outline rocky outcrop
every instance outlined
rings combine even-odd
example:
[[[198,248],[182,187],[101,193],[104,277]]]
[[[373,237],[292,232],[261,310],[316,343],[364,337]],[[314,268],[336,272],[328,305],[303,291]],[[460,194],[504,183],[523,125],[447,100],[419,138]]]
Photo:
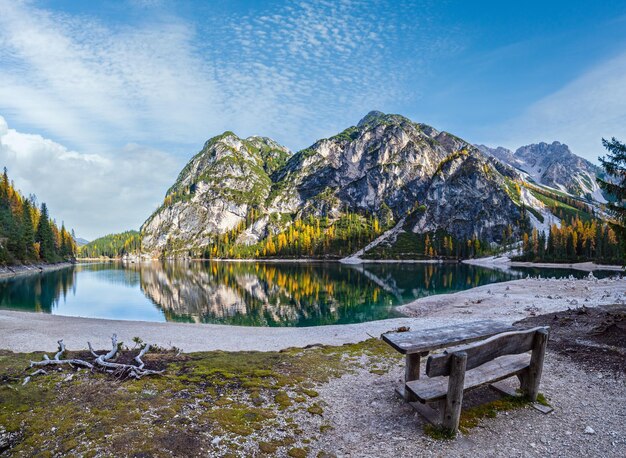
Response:
[[[168,190],[163,205],[151,215],[141,228],[143,249],[153,253],[158,253],[168,248],[179,249],[205,246],[216,236],[231,230],[244,221],[249,211],[262,205],[269,195],[272,182],[269,175],[282,166],[290,155],[289,150],[270,139],[259,137],[241,139],[230,131],[208,141],[203,148],[181,171],[175,184]]]
[[[567,147],[556,143],[518,150],[515,154],[503,148],[476,147],[451,134],[397,115],[371,112],[357,124],[330,138],[320,140],[293,155],[285,148],[265,136],[241,139],[230,131],[209,140],[201,151],[187,164],[166,196],[164,203],[142,226],[143,247],[152,253],[173,252],[182,253],[209,245],[220,235],[227,233],[240,245],[254,244],[286,228],[296,219],[312,216],[333,221],[350,212],[377,217],[391,226],[402,220],[408,221],[401,229],[421,233],[442,230],[462,240],[477,237],[484,241],[499,243],[505,230],[514,238],[527,228],[527,217],[522,210],[522,199],[516,181],[521,180],[521,164],[532,170],[525,172],[557,187],[563,186],[562,177],[571,168],[588,166],[574,155],[566,161],[557,159]],[[551,161],[545,162],[545,148],[551,151]]]
[[[501,242],[503,232],[510,226],[519,227],[522,221],[522,216],[520,208],[507,192],[506,177],[498,172],[493,164],[478,155],[467,154],[457,156],[443,164],[431,182],[422,201],[424,209],[413,229],[414,232],[423,233],[441,229],[461,239],[468,239],[475,236],[483,240]]]
[[[495,158],[521,171],[523,177],[538,184],[546,186],[580,197],[590,200],[605,201],[596,182],[596,177],[601,174],[601,169],[588,161],[572,153],[567,145],[555,141],[551,143],[544,143],[532,144],[520,147],[514,153],[504,147],[491,148],[484,145],[477,146],[482,152]]]

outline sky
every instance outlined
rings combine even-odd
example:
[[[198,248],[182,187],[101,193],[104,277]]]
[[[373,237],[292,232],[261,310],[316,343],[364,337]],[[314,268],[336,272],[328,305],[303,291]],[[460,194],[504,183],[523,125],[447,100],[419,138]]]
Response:
[[[459,136],[471,142],[512,148],[541,141],[567,143],[573,152],[592,161],[604,153],[600,139],[611,137],[626,140],[626,1],[592,1],[338,0],[334,1],[244,0],[185,1],[127,0],[78,2],[69,0],[0,0],[0,166],[6,166],[19,189],[47,203],[52,216],[88,239],[129,229],[137,229],[160,203],[182,167],[208,139],[229,129],[241,136],[266,135],[296,151],[355,124],[370,110],[398,113]]]

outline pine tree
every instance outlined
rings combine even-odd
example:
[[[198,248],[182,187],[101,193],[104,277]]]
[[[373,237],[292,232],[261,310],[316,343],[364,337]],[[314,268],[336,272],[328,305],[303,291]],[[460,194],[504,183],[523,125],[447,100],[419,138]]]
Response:
[[[41,208],[39,222],[35,236],[35,240],[39,243],[40,249],[40,258],[48,262],[53,262],[57,261],[57,256],[53,231],[49,220],[48,211],[46,204],[42,203]]]
[[[25,199],[22,204],[22,210],[23,230],[22,235],[24,244],[26,248],[26,252],[25,259],[30,260],[36,260],[36,253],[34,248],[35,238],[35,230],[32,218],[32,209],[30,201],[27,199]]]
[[[609,151],[606,157],[599,158],[602,165],[608,176],[607,179],[598,178],[598,183],[601,188],[613,197],[616,201],[607,203],[607,208],[615,219],[612,225],[620,241],[624,264],[626,264],[626,144],[620,143],[615,137],[610,140],[602,139],[603,146]]]

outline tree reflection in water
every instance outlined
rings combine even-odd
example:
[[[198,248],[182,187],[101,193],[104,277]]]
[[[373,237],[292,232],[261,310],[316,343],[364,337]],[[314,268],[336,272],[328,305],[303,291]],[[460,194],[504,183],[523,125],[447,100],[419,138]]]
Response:
[[[361,322],[396,316],[395,306],[429,295],[453,292],[486,284],[534,275],[563,277],[572,274],[580,278],[587,273],[561,269],[520,269],[504,271],[463,264],[426,264],[392,263],[354,265],[317,262],[298,263],[246,262],[153,262],[149,263],[110,263],[86,264],[36,275],[0,280],[0,308],[90,317],[155,321],[175,321],[234,324],[252,326],[309,326]]]

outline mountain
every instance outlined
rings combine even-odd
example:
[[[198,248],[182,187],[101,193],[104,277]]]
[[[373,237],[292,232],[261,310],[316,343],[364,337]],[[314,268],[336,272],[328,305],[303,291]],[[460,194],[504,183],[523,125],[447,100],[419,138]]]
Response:
[[[288,149],[265,137],[251,137],[243,140],[230,131],[210,139],[182,170],[173,186],[168,190],[163,205],[142,225],[143,247],[150,252],[203,246],[207,246],[214,236],[229,231],[246,219],[250,212],[265,204],[273,184],[270,175],[282,167],[291,153]]]
[[[440,250],[465,250],[467,240],[481,240],[485,246],[492,242],[502,243],[505,235],[520,237],[528,222],[514,180],[516,174],[509,168],[462,139],[424,124],[416,123],[402,116],[373,111],[369,113],[357,124],[330,138],[319,140],[309,147],[294,154],[272,140],[262,137],[240,138],[229,131],[208,141],[183,169],[174,185],[168,190],[162,206],[151,215],[141,228],[143,249],[153,254],[235,256],[275,255],[281,253],[346,256],[394,226],[397,231],[416,234],[417,243],[432,243],[436,238]]]
[[[596,177],[601,174],[601,169],[588,161],[572,153],[567,145],[556,141],[550,144],[542,142],[537,144],[532,144],[520,147],[514,153],[504,147],[491,148],[484,145],[476,145],[479,150],[523,172],[526,178],[538,184],[546,186],[589,200],[595,200],[601,202],[606,202],[596,182]]]
[[[79,237],[74,237],[74,240],[78,247],[81,247],[86,245],[91,242],[83,238]]]
[[[442,229],[460,238],[470,238],[475,234],[490,241],[498,240],[503,228],[520,218],[520,211],[508,194],[504,177],[488,159],[469,143],[451,134],[439,131],[427,125],[415,123],[402,116],[371,112],[356,125],[331,138],[320,140],[310,147],[294,155],[276,176],[278,194],[269,204],[269,210],[321,217],[329,215],[336,218],[346,211],[372,213],[383,219],[399,220],[409,214],[420,216],[412,231],[419,232]]]

